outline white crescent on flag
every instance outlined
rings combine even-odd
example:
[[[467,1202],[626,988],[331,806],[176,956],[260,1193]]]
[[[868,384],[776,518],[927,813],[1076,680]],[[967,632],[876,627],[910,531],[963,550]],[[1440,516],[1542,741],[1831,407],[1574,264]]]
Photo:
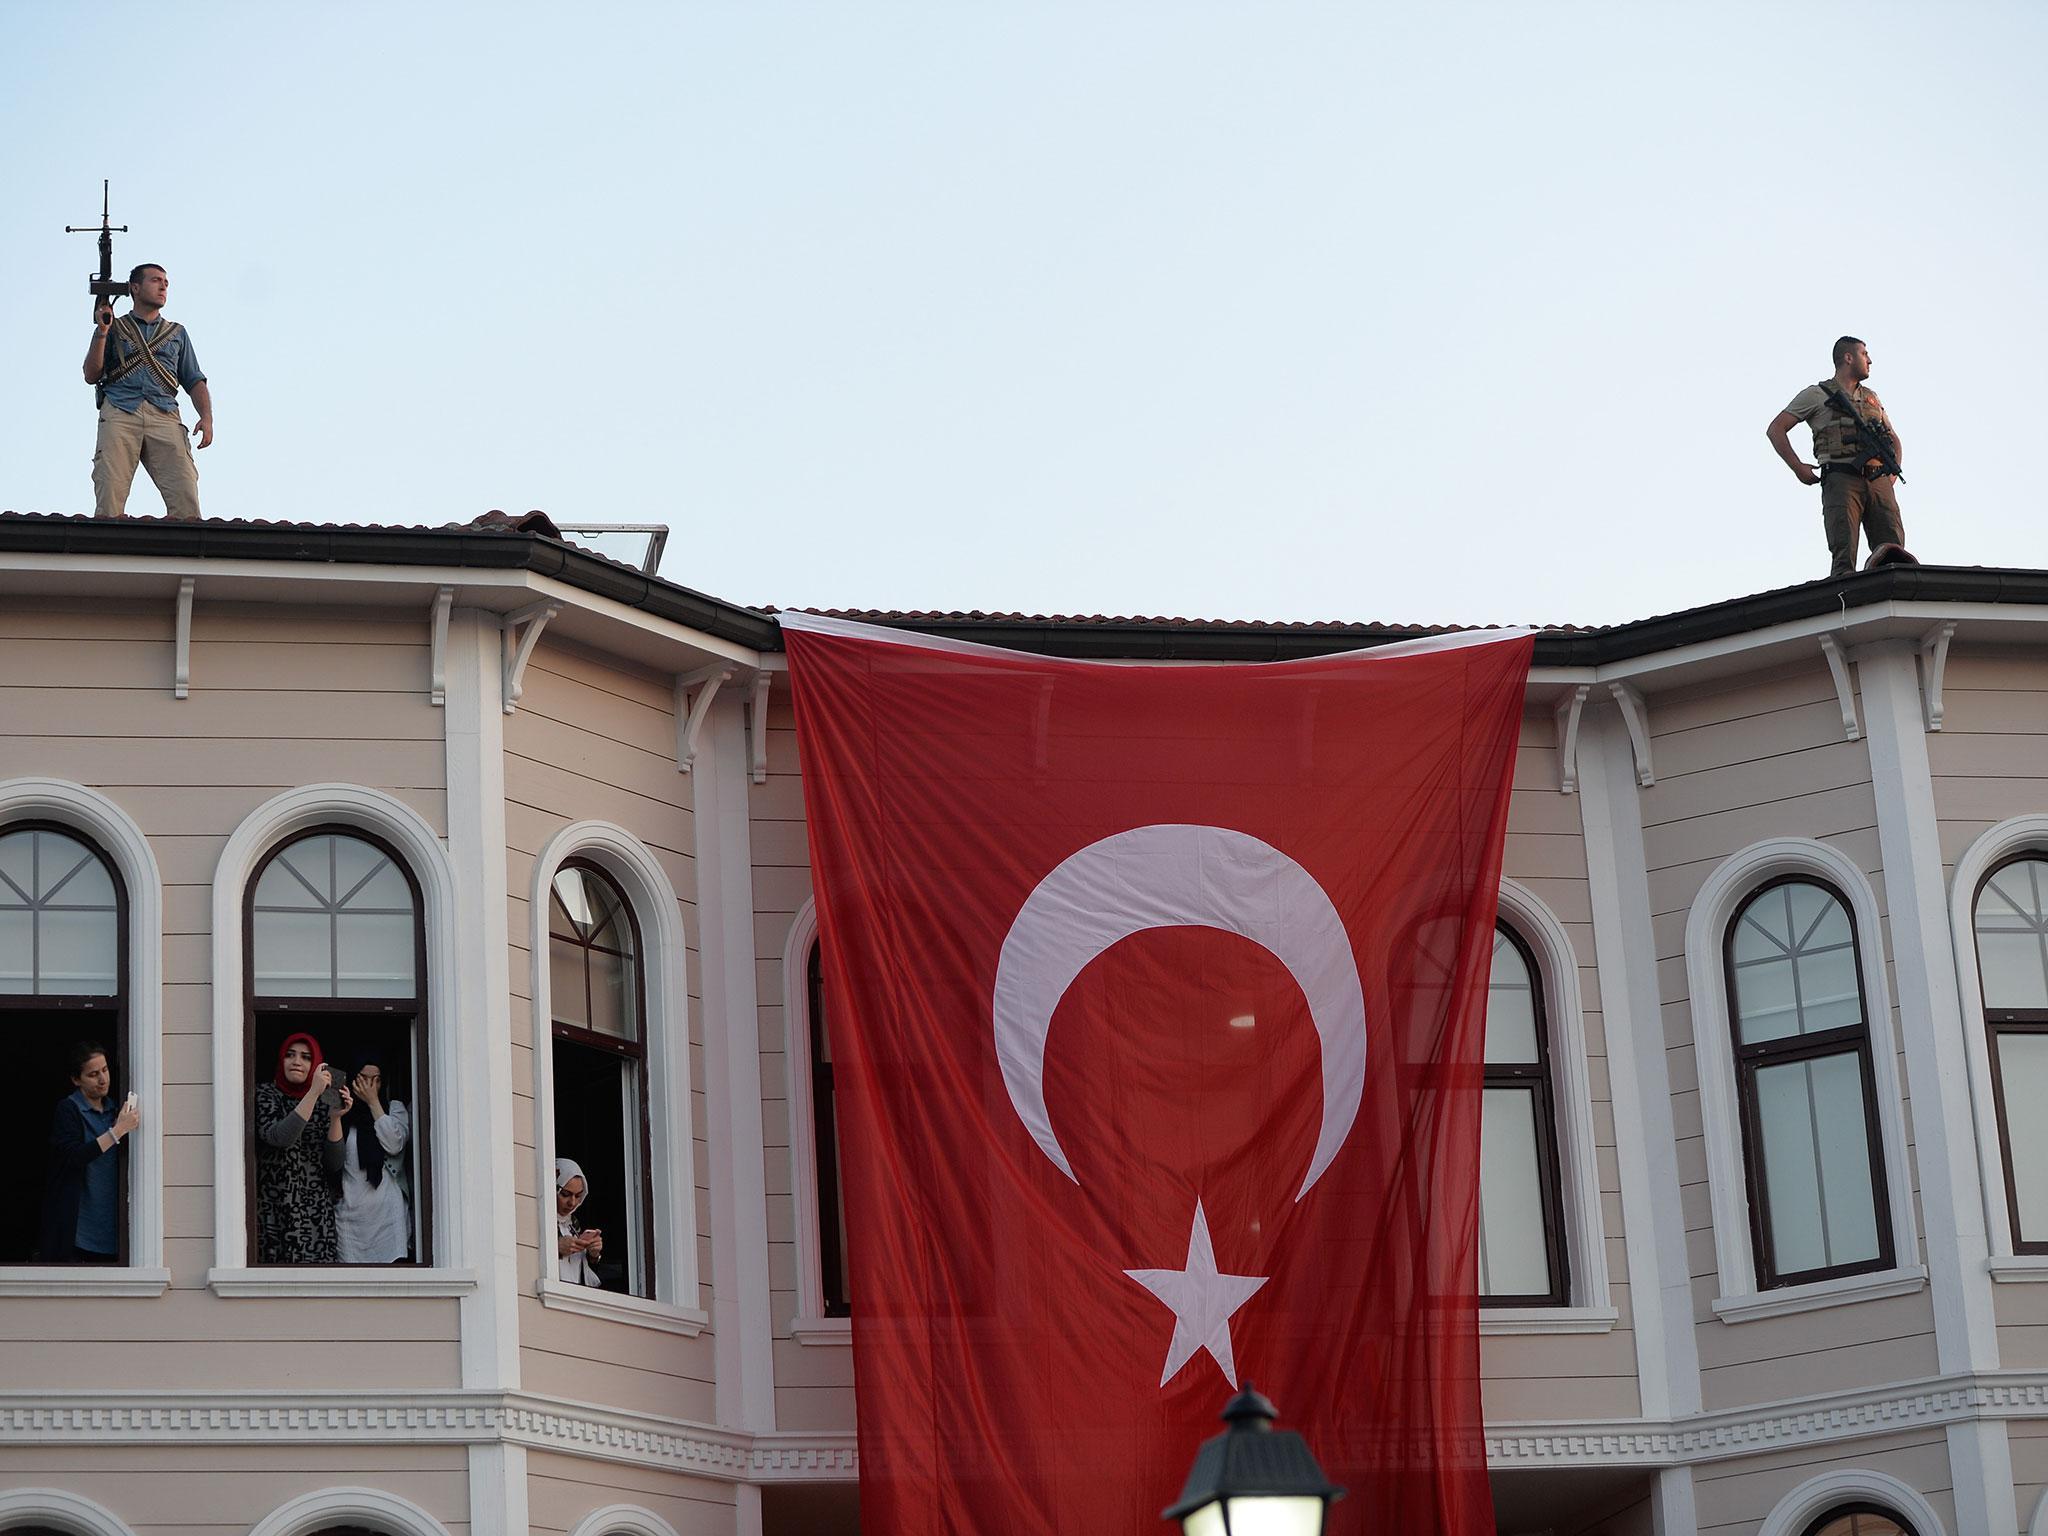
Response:
[[[1364,998],[1348,934],[1326,891],[1301,865],[1257,837],[1215,825],[1153,824],[1105,837],[1068,856],[1036,886],[1013,920],[1001,949],[993,995],[993,1026],[998,1060],[1012,1104],[1038,1146],[1064,1174],[1079,1182],[1050,1122],[1044,1091],[1045,1054],[1052,1015],[1075,978],[1094,958],[1127,936],[1156,927],[1197,926],[1234,933],[1262,946],[1283,963],[1305,996],[1320,1044],[1323,1099],[1320,1133],[1297,1201],[1321,1178],[1348,1135],[1362,1101],[1367,1043]]]

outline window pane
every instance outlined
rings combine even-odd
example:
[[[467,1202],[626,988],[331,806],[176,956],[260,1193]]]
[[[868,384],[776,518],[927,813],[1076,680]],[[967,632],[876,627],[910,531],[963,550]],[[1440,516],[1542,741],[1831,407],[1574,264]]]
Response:
[[[1738,1038],[1741,1044],[1753,1045],[1798,1035],[1854,1026],[1864,1022],[1860,982],[1855,957],[1853,929],[1845,906],[1831,891],[1810,882],[1792,881],[1761,891],[1741,913],[1730,936]]]
[[[2048,964],[2044,964],[2042,937],[2034,932],[1987,931],[1981,922],[1978,931],[1978,951],[1985,1006],[1997,1009],[2048,1009]]]
[[[30,831],[19,831],[0,836],[0,907],[25,904],[36,894],[36,882],[33,870],[36,833]]]
[[[1535,1092],[1529,1088],[1485,1089],[1482,1134],[1480,1249],[1480,1291],[1484,1296],[1545,1295],[1552,1289],[1544,1226],[1546,1207],[1539,1174]]]
[[[106,996],[116,992],[117,922],[114,911],[66,910],[51,908],[40,915],[37,991],[42,995]]]
[[[631,963],[602,950],[588,950],[591,985],[591,1018],[588,1026],[601,1033],[625,1040],[638,1040],[636,1010],[635,982]]]
[[[1890,1516],[1861,1512],[1857,1512],[1826,1519],[1814,1532],[1812,1536],[1912,1536],[1911,1529]]]
[[[333,961],[329,918],[322,912],[274,912],[258,909],[253,916],[252,951],[255,992],[259,995],[284,996],[331,996]]]
[[[1793,962],[1787,958],[1774,958],[1745,965],[1738,960],[1735,972],[1736,1004],[1740,1039],[1745,1045],[1796,1035],[1799,1024]]]
[[[1848,1052],[1815,1060],[1760,1068],[1755,1074],[1758,1126],[1775,1270],[1780,1275],[1867,1262],[1879,1256],[1878,1228],[1859,1055]]]
[[[85,846],[51,833],[38,833],[41,842],[40,859],[43,891],[50,905],[55,907],[112,909],[116,902],[114,886],[104,864]]]
[[[2002,1031],[1993,1036],[1998,1055],[2013,1182],[2017,1197],[2018,1240],[2032,1242],[2048,1239],[2048,1115],[2041,1112],[2048,1103],[2048,1035]]]
[[[584,961],[589,952],[571,941],[552,936],[549,943],[551,1007],[554,1022],[585,1028],[589,1027],[585,988]]]
[[[636,1062],[620,1061],[618,1067],[622,1139],[628,1197],[626,1204],[627,1250],[618,1256],[623,1261],[629,1292],[637,1296],[648,1296],[649,1249],[644,1204],[638,1195],[648,1174],[643,1164],[640,1132],[645,1115],[640,1088],[642,1075]]]
[[[337,918],[338,970],[334,995],[357,997],[411,997],[414,992],[414,924],[410,915],[365,914],[344,909]]]
[[[1529,967],[1516,945],[1503,933],[1496,930],[1489,987],[1485,1037],[1485,1062],[1529,1064],[1539,1060],[1534,1000]]]
[[[1863,1023],[1860,983],[1856,970],[1854,949],[1845,939],[1838,947],[1806,953],[1796,962],[1803,1033],[1811,1033]]]
[[[25,909],[12,910],[0,905],[0,994],[28,994],[32,985],[32,915]]]
[[[325,848],[330,839],[315,838],[283,850],[271,860],[257,884],[254,901],[257,908],[319,909],[323,907],[323,894],[329,889],[328,864]]]

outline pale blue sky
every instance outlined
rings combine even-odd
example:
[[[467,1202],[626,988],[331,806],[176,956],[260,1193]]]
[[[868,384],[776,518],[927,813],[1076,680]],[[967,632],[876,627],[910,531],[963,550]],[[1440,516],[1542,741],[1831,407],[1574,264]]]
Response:
[[[2048,566],[2035,357],[2044,343],[2048,9],[2021,5],[1059,3],[546,5],[0,3],[0,253],[10,365],[0,383],[0,508],[90,511],[91,394],[79,380],[93,242],[60,230],[97,212],[100,177],[113,178],[118,264],[160,260],[215,388],[219,438],[199,459],[209,515],[444,524],[494,507],[673,525],[665,575],[739,602],[1303,619],[1610,622],[1779,586],[1825,571],[1817,501],[1771,455],[1761,430],[1847,330],[1865,337],[1906,449],[1908,542],[1930,561]]]

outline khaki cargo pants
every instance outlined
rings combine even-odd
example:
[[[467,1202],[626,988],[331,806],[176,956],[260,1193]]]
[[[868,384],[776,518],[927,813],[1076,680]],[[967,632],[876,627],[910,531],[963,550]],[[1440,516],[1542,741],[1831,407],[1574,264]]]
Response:
[[[1823,481],[1822,507],[1825,533],[1832,560],[1830,577],[1854,572],[1859,528],[1863,531],[1873,552],[1882,544],[1904,544],[1903,519],[1896,499],[1893,477],[1888,475],[1866,481],[1860,474],[1827,474]]]
[[[96,518],[113,518],[123,515],[138,462],[145,468],[163,499],[169,518],[196,521],[201,515],[198,502],[196,464],[179,414],[165,411],[146,403],[132,414],[110,403],[100,407],[96,452],[93,467]]]

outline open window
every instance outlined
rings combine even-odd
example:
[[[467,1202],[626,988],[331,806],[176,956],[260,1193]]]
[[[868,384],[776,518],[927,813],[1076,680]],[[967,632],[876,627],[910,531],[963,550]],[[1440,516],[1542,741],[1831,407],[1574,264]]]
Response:
[[[0,1164],[8,1171],[0,1186],[0,1264],[87,1262],[94,1245],[77,1248],[77,1228],[67,1223],[45,1242],[49,1197],[70,1180],[51,1152],[59,1106],[76,1091],[70,1068],[74,1048],[84,1041],[101,1046],[109,1074],[102,1112],[109,1118],[130,1089],[127,991],[127,893],[111,860],[73,829],[48,822],[19,821],[0,827],[0,1027],[7,1039],[16,1109],[0,1119]],[[99,1194],[100,1241],[111,1242],[117,1263],[129,1263],[128,1158],[124,1152],[91,1175]]]
[[[550,885],[548,931],[551,1031],[553,1138],[556,1156],[582,1168],[588,1194],[571,1219],[579,1231],[600,1230],[603,1250],[589,1261],[604,1289],[651,1299],[656,1293],[647,1034],[642,937],[632,906],[612,878],[593,863],[574,858],[563,863]]]
[[[247,1014],[245,1080],[260,1100],[280,1076],[283,1049],[293,1035],[311,1035],[336,1084],[322,1112],[316,1108],[288,1186],[280,1183],[274,1147],[258,1148],[266,1119],[261,1102],[250,1122],[247,1187],[249,1228],[260,1263],[433,1263],[430,1176],[431,1094],[422,903],[416,877],[390,845],[358,828],[322,827],[298,836],[270,851],[250,881],[245,909]],[[325,1121],[341,1108],[339,1088],[367,1066],[376,1070],[380,1118],[360,1137],[354,1120],[345,1123],[346,1153],[341,1171],[318,1166]],[[300,1217],[315,1215],[323,1179],[327,1198],[342,1201],[339,1237],[296,1230]],[[364,1252],[350,1251],[351,1194],[363,1185],[379,1215],[361,1229]],[[288,1191],[290,1218],[258,1202],[278,1199],[279,1188]],[[285,1102],[296,1103],[298,1093],[278,1088]],[[288,1226],[295,1231],[282,1246],[277,1235]]]

